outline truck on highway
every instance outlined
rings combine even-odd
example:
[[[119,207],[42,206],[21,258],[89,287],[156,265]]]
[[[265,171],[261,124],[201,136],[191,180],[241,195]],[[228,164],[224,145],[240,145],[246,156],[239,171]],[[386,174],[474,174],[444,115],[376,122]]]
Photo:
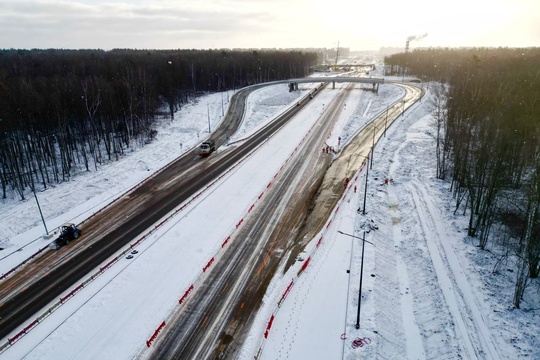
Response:
[[[215,141],[213,140],[207,140],[201,144],[200,149],[199,155],[203,157],[210,155],[212,152],[216,150],[215,145]]]

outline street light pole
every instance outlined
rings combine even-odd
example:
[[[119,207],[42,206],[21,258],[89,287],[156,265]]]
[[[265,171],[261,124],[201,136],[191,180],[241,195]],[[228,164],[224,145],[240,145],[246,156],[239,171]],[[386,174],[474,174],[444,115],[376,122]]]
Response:
[[[388,104],[386,109],[385,124],[385,128],[383,136],[384,135],[385,138],[386,136],[387,125],[388,111]]]
[[[375,125],[373,125],[373,131],[372,144],[372,148],[371,150],[372,154],[370,162],[370,168],[372,168],[373,160],[373,152],[374,146],[375,130]]]
[[[356,330],[360,328],[360,318],[361,302],[362,290],[363,270],[364,255],[365,243],[365,231],[363,232],[362,245],[361,266],[360,278],[359,289],[358,303],[357,314],[357,318],[355,326]]]
[[[365,243],[367,242],[373,245],[374,244],[370,242],[365,240],[365,231],[363,232],[363,236],[364,237],[360,238],[356,236],[344,233],[343,232],[338,230],[338,233],[355,238],[363,240],[362,241],[362,246],[361,265],[360,278],[359,289],[358,302],[357,313],[357,317],[355,326],[356,330],[360,328],[360,317],[362,289],[363,271],[363,265],[364,255]]]
[[[367,165],[366,168],[366,177],[364,194],[363,205],[363,210],[362,214],[365,215],[366,213],[366,200],[367,188],[369,171],[369,167]],[[373,151],[371,150],[369,154],[368,152],[368,162],[370,158],[370,153]],[[372,154],[371,155],[372,157]]]
[[[46,232],[47,237],[49,235],[48,231],[40,205],[35,191],[33,186],[31,186],[31,189],[35,198],[38,208],[43,224]]]

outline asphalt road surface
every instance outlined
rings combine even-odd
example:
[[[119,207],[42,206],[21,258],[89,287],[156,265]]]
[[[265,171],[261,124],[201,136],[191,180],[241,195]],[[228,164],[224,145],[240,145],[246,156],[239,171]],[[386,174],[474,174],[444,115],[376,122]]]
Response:
[[[0,283],[0,338],[7,336],[11,331],[28,319],[34,317],[47,304],[57,298],[66,290],[116,252],[149,228],[165,215],[206,185],[248,153],[273,132],[276,131],[303,107],[294,107],[278,120],[267,126],[241,146],[219,157],[214,155],[206,159],[200,159],[197,148],[184,155],[97,214],[79,225],[83,235],[76,240],[58,250],[49,250],[17,271],[10,277]],[[250,92],[266,85],[258,85],[238,91],[231,101],[230,109],[222,124],[213,134],[217,146],[223,144],[230,135],[235,132],[241,122],[246,98]]]
[[[304,235],[315,231],[317,220],[325,216],[319,205],[326,199],[326,208],[331,208],[332,198],[338,199],[343,189],[341,175],[333,177],[340,182],[331,196],[320,191],[325,187],[332,188],[326,180],[336,161],[328,168],[331,159],[320,152],[324,139],[349,91],[345,91],[327,111],[327,119],[319,121],[319,127],[303,145],[298,154],[313,154],[309,157],[301,156],[290,161],[288,167],[266,199],[266,205],[252,215],[238,236],[244,241],[235,241],[229,250],[213,269],[203,285],[176,316],[179,325],[169,327],[171,331],[160,336],[151,358],[232,358],[243,341],[269,282],[286,253],[290,255],[289,261],[294,261],[294,254],[300,249]],[[196,149],[183,156],[96,215],[80,225],[83,236],[59,250],[48,251],[0,283],[0,337],[4,337],[15,328],[36,313],[109,257],[156,223],[161,218],[242,158],[261,142],[288,122],[308,101],[304,101],[302,106],[294,107],[282,117],[266,127],[239,147],[201,160]],[[231,101],[230,110],[220,128],[211,136],[219,147],[235,131],[241,120],[247,91],[239,91]],[[371,144],[372,132],[380,137],[383,120],[386,127],[412,100],[412,98],[391,108],[387,117],[378,119],[372,130],[366,129],[362,132],[364,145]],[[340,159],[353,153],[344,151]]]
[[[305,141],[265,199],[262,204],[245,222],[241,232],[198,289],[169,323],[166,332],[161,334],[151,352],[147,352],[143,357],[165,359],[234,359],[244,341],[270,281],[283,261],[293,262],[311,235],[319,231],[335,206],[344,189],[343,182],[346,177],[351,177],[367,156],[374,142],[384,134],[384,129],[407,108],[419,98],[420,91],[413,87],[405,87],[407,92],[402,101],[395,104],[364,128],[352,143],[345,148],[338,160],[330,163],[331,155],[323,154],[320,150],[347,98],[354,91],[351,86],[337,96],[323,116],[309,138]]]

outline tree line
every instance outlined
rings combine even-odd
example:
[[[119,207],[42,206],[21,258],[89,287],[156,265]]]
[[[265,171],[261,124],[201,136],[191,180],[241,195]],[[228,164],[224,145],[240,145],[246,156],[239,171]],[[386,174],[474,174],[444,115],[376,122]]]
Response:
[[[129,50],[116,49],[111,51],[91,50],[34,49],[30,50],[7,49],[0,51],[0,182],[4,199],[11,190],[24,200],[28,192],[70,179],[76,170],[96,170],[100,164],[117,159],[135,143],[142,145],[153,140],[157,133],[153,126],[158,116],[166,114],[174,120],[174,113],[184,104],[203,93],[233,90],[257,83],[307,76],[309,69],[317,63],[317,54],[313,52],[266,50]]]
[[[422,82],[434,81],[440,84],[435,87],[433,104],[436,132],[437,178],[450,180],[455,202],[455,212],[461,211],[469,216],[468,235],[477,239],[480,249],[486,249],[494,238],[500,241],[504,252],[493,271],[498,272],[501,267],[514,265],[511,270],[517,272],[513,303],[519,309],[526,287],[532,279],[538,278],[540,271],[540,71],[540,48],[473,48],[469,49],[430,49],[398,54],[385,58],[387,74],[419,77]]]

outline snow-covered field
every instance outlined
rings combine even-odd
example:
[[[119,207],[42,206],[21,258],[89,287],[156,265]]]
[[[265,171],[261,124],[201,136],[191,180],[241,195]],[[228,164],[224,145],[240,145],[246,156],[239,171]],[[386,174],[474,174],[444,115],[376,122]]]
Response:
[[[285,274],[278,274],[270,287],[240,358],[251,359],[257,352],[263,359],[353,359],[360,358],[457,359],[540,358],[539,310],[523,311],[512,308],[513,273],[494,275],[490,272],[497,257],[492,253],[478,250],[466,235],[466,217],[452,214],[452,202],[447,185],[435,179],[433,128],[427,99],[410,108],[388,131],[376,146],[373,167],[369,172],[365,217],[357,212],[363,203],[366,168],[362,169],[350,185],[330,223],[308,246],[295,265]],[[178,305],[178,301],[193,283],[196,287],[204,275],[202,270],[260,193],[339,89],[324,91],[290,124],[236,169],[206,192],[202,198],[180,212],[138,246],[139,253],[132,259],[119,261],[1,354],[1,359],[89,359],[102,358],[127,359],[145,355],[146,342],[158,327]],[[117,162],[105,165],[97,172],[83,173],[38,195],[49,230],[67,221],[79,222],[208,136],[208,106],[213,129],[221,120],[221,94],[207,95],[177,113],[174,121],[162,120],[155,143],[133,151]],[[48,243],[41,236],[44,232],[34,198],[21,202],[15,199],[2,200],[0,212],[0,272],[4,273]],[[328,145],[338,147],[338,137],[343,145],[369,120],[402,95],[402,90],[392,85],[382,85],[378,95],[356,89],[328,141]],[[251,94],[244,124],[231,141],[242,139],[289,106],[308,89],[290,94],[286,85],[276,85]],[[362,242],[337,231],[360,237],[365,223],[377,224],[378,229],[367,232],[364,258],[360,329],[355,329],[357,312]],[[525,308],[539,308],[533,303],[525,301]],[[197,215],[216,208],[212,216]],[[387,186],[384,178],[392,179]]]

